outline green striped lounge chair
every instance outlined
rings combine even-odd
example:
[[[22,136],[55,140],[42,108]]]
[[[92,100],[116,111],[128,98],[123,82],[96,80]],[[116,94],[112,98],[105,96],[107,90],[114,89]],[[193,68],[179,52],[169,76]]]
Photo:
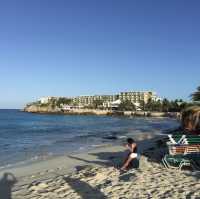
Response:
[[[165,155],[163,159],[162,160],[162,161],[164,165],[167,169],[172,168],[179,168],[177,169],[181,170],[183,166],[191,167],[194,168],[193,166],[193,162],[188,158],[185,156],[181,154],[175,155],[167,155],[169,154]]]

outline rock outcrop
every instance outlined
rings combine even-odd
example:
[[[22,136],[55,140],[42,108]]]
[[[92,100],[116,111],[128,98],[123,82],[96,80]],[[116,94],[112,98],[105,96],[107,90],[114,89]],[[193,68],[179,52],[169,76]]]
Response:
[[[183,129],[188,130],[186,131],[197,133],[195,134],[200,134],[200,106],[191,106],[193,107],[186,108],[182,113],[182,125]]]
[[[36,113],[55,113],[60,112],[60,109],[52,107],[53,106],[46,106],[32,105],[28,105],[30,106],[26,106],[24,109],[25,112]]]

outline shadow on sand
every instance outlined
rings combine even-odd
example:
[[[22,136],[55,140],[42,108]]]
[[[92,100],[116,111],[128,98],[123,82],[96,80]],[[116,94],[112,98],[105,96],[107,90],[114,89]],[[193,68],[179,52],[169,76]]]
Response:
[[[97,160],[92,160],[84,159],[80,157],[74,156],[68,156],[68,157],[76,160],[83,161],[85,163],[90,164],[94,164],[102,166],[113,167],[118,168],[122,166],[124,160],[127,156],[128,152],[126,151],[121,151],[119,152],[103,152],[93,153],[89,153],[89,155],[91,155],[97,158]],[[132,161],[132,163],[131,167],[134,168],[139,168],[139,160],[136,159]]]
[[[95,157],[95,160],[93,160],[85,158],[74,156],[67,156],[70,158],[85,162],[85,163],[90,164],[94,164],[102,166],[121,167],[129,152],[124,148],[124,151],[112,152],[105,152],[87,153],[90,155]],[[166,147],[165,140],[163,140],[163,135],[162,138],[160,136],[158,139],[152,138],[150,139],[137,142],[139,150],[139,154],[145,156],[151,162],[155,162],[160,164],[161,162],[162,157],[166,154]],[[135,159],[132,163],[132,167],[135,168],[139,168],[139,160]],[[145,147],[145,146],[149,146],[150,147]],[[149,143],[153,143],[149,145]]]
[[[17,181],[15,177],[12,173],[4,173],[2,178],[0,180],[0,199],[9,199],[13,198],[11,196],[12,188]]]
[[[194,171],[190,173],[185,173],[186,176],[191,176],[197,180],[198,183],[200,180],[200,171]]]
[[[92,187],[88,184],[85,182],[81,181],[78,179],[69,177],[65,177],[64,179],[69,186],[80,196],[81,196],[82,199],[87,199],[91,198],[100,199],[105,199],[107,198],[101,191],[96,188]]]
[[[72,156],[68,156],[68,157],[76,160],[83,161],[85,163],[90,164],[94,164],[102,166],[106,166],[110,167],[119,165],[124,157],[125,157],[125,152],[99,152],[97,153],[89,153],[89,155],[91,155],[95,157],[96,157],[97,160],[91,160],[84,158],[86,159],[80,158],[82,157]]]

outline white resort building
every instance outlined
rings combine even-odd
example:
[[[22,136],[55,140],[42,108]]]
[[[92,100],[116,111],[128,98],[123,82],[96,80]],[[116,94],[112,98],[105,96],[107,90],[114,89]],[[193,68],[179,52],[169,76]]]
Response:
[[[146,103],[151,99],[152,101],[156,101],[157,97],[158,98],[155,92],[149,91],[131,91],[127,92],[120,92],[119,97],[119,99],[123,101],[128,100],[135,104],[135,103],[139,103],[143,102]]]
[[[158,97],[155,92],[151,91],[130,91],[126,92],[120,92],[119,94],[109,95],[97,95],[89,96],[91,95],[74,97],[72,99],[74,103],[78,105],[87,106],[92,104],[96,101],[102,102],[103,106],[104,107],[106,108],[119,106],[119,104],[123,101],[130,101],[138,107],[139,107],[141,102],[147,103],[149,100],[156,101],[160,100],[162,99]]]
[[[66,97],[66,99],[71,99],[71,103],[69,104],[62,104],[64,110],[65,109],[66,110],[74,108],[82,108],[95,104],[101,104],[102,109],[103,108],[117,108],[120,104],[121,102],[126,101],[131,101],[136,107],[140,107],[141,102],[145,103],[146,104],[149,100],[156,101],[160,100],[162,99],[158,97],[155,92],[151,91],[129,91],[125,92],[120,92],[119,94],[109,95],[88,95],[73,97]],[[56,100],[60,98],[58,97],[43,97],[38,100],[41,104],[47,104],[53,100]]]

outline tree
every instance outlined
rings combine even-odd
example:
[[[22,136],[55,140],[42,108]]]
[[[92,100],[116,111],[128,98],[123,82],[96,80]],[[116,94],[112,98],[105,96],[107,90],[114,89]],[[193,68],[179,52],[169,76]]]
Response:
[[[162,111],[164,112],[168,112],[171,107],[170,101],[165,98],[164,97],[162,104]]]
[[[150,99],[149,99],[147,103],[145,105],[145,109],[143,110],[148,111],[162,111],[162,104],[160,100],[156,101],[154,101]]]
[[[179,112],[180,110],[179,103],[178,105],[178,100],[173,100],[175,101],[170,101],[170,104],[168,105],[170,105],[168,109],[169,112]]]
[[[147,103],[145,104],[144,102],[144,109],[142,110],[147,111],[152,111],[152,104],[153,106],[152,102],[153,103],[152,99],[148,99]]]
[[[180,100],[178,99],[170,101],[169,100],[165,98],[165,100],[164,98],[162,102],[161,100],[155,101],[151,99],[150,98],[146,104],[145,104],[141,102],[140,103],[140,108],[145,111],[150,111],[167,112],[180,112],[184,107],[188,105],[187,103],[180,99]]]
[[[57,100],[56,101],[56,106],[60,107],[62,103],[63,104],[67,104],[68,105],[72,103],[72,99],[63,97],[62,97]]]
[[[98,107],[103,105],[103,100],[97,100],[99,99],[95,100],[94,100],[91,106],[95,109],[99,108]]]
[[[144,100],[140,100],[139,103],[140,104],[139,108],[144,111],[146,107],[145,104]]]
[[[197,86],[197,91],[191,94],[191,97],[193,101],[200,101],[200,85],[198,88]]]
[[[135,105],[130,101],[128,100],[124,100],[126,101],[122,101],[118,108],[118,110],[123,111],[135,111],[136,109]]]
[[[180,111],[181,111],[190,106],[192,106],[190,104],[186,102],[182,102],[179,106],[180,106]]]
[[[153,104],[153,110],[156,111],[161,112],[162,110],[162,103],[159,99],[158,101],[154,101]]]

